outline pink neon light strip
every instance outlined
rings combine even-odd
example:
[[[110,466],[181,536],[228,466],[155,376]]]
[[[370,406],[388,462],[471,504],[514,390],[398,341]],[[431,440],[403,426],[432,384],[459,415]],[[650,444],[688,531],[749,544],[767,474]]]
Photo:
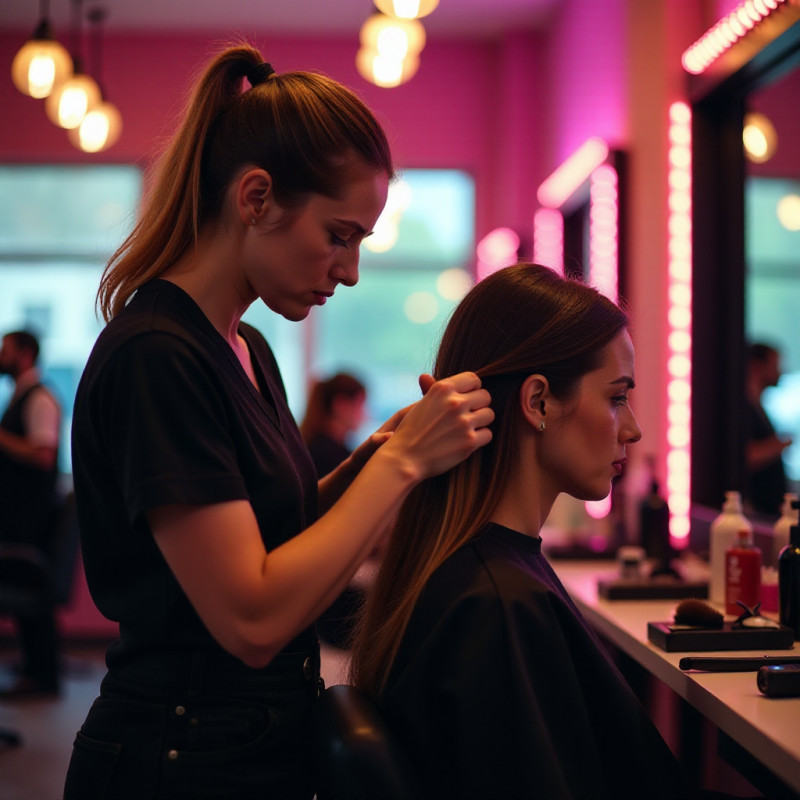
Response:
[[[618,201],[618,178],[616,170],[610,164],[603,164],[593,171],[590,178],[590,225],[589,248],[589,283],[616,303],[618,299],[618,250],[619,246]]]
[[[534,213],[533,254],[535,262],[551,268],[560,274],[564,275],[564,261],[563,216],[559,210],[547,208],[540,208]]]
[[[667,463],[667,498],[670,511],[670,538],[673,546],[679,549],[687,547],[690,527],[691,485],[691,393],[692,296],[691,143],[691,109],[685,102],[675,102],[669,108],[668,187],[668,344]]]
[[[541,205],[550,208],[560,208],[567,200],[589,177],[594,169],[601,165],[608,156],[609,150],[608,146],[602,139],[595,137],[586,141],[575,151],[538,187],[537,198]]]
[[[745,0],[708,30],[683,53],[682,62],[685,70],[693,74],[701,74],[715,61],[733,45],[741,39],[759,23],[787,1],[785,0]]]

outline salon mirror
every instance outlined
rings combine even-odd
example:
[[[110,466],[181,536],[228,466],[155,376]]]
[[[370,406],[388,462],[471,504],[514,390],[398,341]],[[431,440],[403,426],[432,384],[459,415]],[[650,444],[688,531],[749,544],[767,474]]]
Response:
[[[692,499],[695,504],[718,509],[726,490],[741,490],[745,482],[743,414],[744,398],[745,347],[748,339],[757,335],[777,341],[785,352],[783,384],[795,392],[795,373],[800,372],[800,339],[797,318],[800,311],[800,248],[793,244],[795,258],[774,255],[778,237],[767,237],[757,221],[762,194],[790,189],[799,195],[797,160],[800,48],[800,8],[785,6],[762,22],[703,74],[689,76],[689,91],[692,108],[693,337],[692,358]],[[744,116],[758,110],[776,117],[779,140],[794,164],[785,176],[778,160],[757,165],[745,158],[743,143]],[[772,107],[794,106],[789,114],[777,114]],[[785,91],[793,92],[792,100],[782,99]],[[773,402],[782,406],[786,401],[777,395]],[[787,231],[786,241],[798,242]],[[788,179],[786,187],[773,182]],[[794,393],[794,408],[800,406]]]

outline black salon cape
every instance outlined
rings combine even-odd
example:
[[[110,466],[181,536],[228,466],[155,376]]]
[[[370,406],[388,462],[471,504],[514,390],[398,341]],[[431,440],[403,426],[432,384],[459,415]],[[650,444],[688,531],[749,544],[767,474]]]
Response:
[[[483,800],[603,798],[614,799],[693,798],[679,766],[639,702],[581,616],[541,552],[541,541],[491,523],[473,540],[450,557],[432,576],[414,611],[380,705],[412,761],[428,798],[479,798]]]

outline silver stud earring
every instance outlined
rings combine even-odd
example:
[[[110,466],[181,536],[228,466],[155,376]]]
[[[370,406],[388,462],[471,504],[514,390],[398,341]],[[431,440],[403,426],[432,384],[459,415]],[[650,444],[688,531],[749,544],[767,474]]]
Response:
[[[541,420],[539,428],[540,432],[544,432],[546,425],[544,420]]]
[[[251,225],[253,226],[256,225],[256,221],[255,217],[251,217],[250,224]]]

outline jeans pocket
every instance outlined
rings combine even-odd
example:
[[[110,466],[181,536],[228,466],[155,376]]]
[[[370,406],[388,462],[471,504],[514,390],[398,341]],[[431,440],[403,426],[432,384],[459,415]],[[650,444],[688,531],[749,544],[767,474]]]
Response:
[[[273,736],[274,715],[271,709],[254,705],[235,706],[209,706],[192,709],[189,715],[185,749],[181,747],[183,759],[205,762],[214,762],[245,757],[252,752],[264,749]]]
[[[73,747],[73,751],[65,781],[64,800],[105,800],[111,797],[109,791],[122,749],[121,744],[96,740],[86,736],[82,732],[78,732]]]

